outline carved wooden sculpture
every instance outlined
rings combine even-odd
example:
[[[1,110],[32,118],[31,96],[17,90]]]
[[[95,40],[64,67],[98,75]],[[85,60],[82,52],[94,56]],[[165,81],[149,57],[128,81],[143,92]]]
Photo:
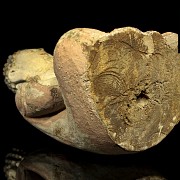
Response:
[[[116,29],[109,33],[102,32],[98,30],[86,28],[78,28],[70,30],[61,36],[55,47],[48,71],[44,69],[46,62],[37,65],[38,61],[32,63],[34,67],[25,65],[25,60],[20,63],[23,66],[17,66],[15,57],[14,63],[6,63],[4,73],[8,85],[10,88],[13,80],[11,74],[17,77],[17,71],[29,71],[35,73],[28,75],[24,81],[22,74],[19,75],[19,79],[13,85],[16,89],[16,104],[18,109],[24,118],[34,126],[55,139],[66,144],[85,150],[98,153],[109,154],[116,154],[143,151],[154,146],[163,140],[171,131],[179,121],[180,115],[180,76],[178,75],[180,71],[180,56],[178,53],[178,35],[174,33],[169,32],[162,34],[155,31],[151,31],[143,32],[135,28],[129,27],[125,27]],[[50,79],[47,72],[51,72]],[[36,66],[42,69],[37,71]],[[49,80],[53,77],[53,83]]]

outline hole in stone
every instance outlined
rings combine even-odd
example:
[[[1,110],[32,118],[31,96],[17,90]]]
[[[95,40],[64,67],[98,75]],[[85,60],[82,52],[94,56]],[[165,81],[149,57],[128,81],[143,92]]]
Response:
[[[144,106],[148,104],[148,101],[149,97],[147,95],[145,91],[141,91],[141,93],[135,97],[137,97],[137,104],[140,108],[144,108]]]
[[[149,99],[149,98],[146,93],[145,91],[141,91],[141,93],[135,97],[137,97],[137,100],[144,99]]]

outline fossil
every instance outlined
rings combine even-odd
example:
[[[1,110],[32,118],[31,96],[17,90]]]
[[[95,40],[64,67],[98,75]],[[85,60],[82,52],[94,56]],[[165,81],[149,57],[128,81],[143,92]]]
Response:
[[[18,90],[18,94],[21,94],[21,102],[24,103],[21,111],[23,111],[24,115],[32,117],[36,117],[48,114],[65,108],[59,87],[53,68],[53,56],[45,51],[42,47],[38,49],[28,49],[20,50],[16,52],[9,56],[7,62],[4,66],[3,72],[5,77],[5,82],[11,91],[12,90],[15,94]]]
[[[21,84],[21,83],[33,81],[37,82],[43,85],[57,85],[58,83],[55,76],[53,69],[53,59],[52,55],[46,52],[45,52],[43,48],[38,48],[40,49],[31,49],[19,50],[8,57],[7,62],[4,66],[3,70],[5,78],[5,82],[10,89],[14,92],[17,90],[17,85]]]
[[[44,79],[44,73],[40,75],[38,70],[24,64],[25,60],[19,63],[21,66],[14,66],[12,63],[5,65],[5,77],[7,85],[16,92],[16,104],[19,111],[26,120],[38,129],[59,141],[77,148],[93,152],[107,154],[116,154],[143,151],[156,145],[162,141],[171,131],[179,121],[180,115],[179,111],[180,107],[180,78],[178,74],[180,69],[180,56],[178,53],[178,35],[172,32],[168,32],[161,34],[156,31],[151,31],[143,32],[136,28],[130,27],[124,27],[115,29],[108,33],[103,32],[95,29],[85,28],[77,28],[70,30],[62,35],[55,46],[53,56],[53,65],[49,66],[49,71],[53,78],[53,83],[44,84],[49,77],[49,73]],[[18,72],[23,70],[24,74],[20,74],[16,80],[10,77],[10,72],[13,72],[13,67],[16,67]],[[29,72],[33,70],[34,75],[23,76]],[[33,65],[39,67],[38,63],[36,60]],[[46,63],[42,64],[42,70]],[[57,89],[53,89],[55,84]],[[45,95],[41,99],[41,94]]]

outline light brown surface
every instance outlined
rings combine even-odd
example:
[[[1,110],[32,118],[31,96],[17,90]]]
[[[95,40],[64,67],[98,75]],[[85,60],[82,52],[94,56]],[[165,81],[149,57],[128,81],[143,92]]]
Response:
[[[173,33],[166,33],[162,35],[156,31],[142,32],[135,28],[128,27],[116,29],[109,33],[100,32],[96,30],[83,28],[71,30],[62,36],[55,49],[54,60],[56,76],[61,85],[61,89],[64,96],[66,106],[74,120],[83,131],[96,133],[98,138],[105,133],[104,129],[107,129],[109,135],[113,141],[121,147],[129,151],[139,151],[147,149],[161,142],[179,121],[180,97],[180,79],[178,75],[179,69],[179,55],[177,52],[177,34]]]
[[[24,83],[20,85],[16,93],[16,100],[17,98],[16,104],[18,108],[19,106],[19,110],[24,116],[29,117],[40,117],[48,115],[55,112],[64,110],[65,108],[64,102],[62,97],[61,92],[58,85],[50,86],[42,85],[36,82],[27,82],[29,83]]]
[[[160,33],[153,31],[143,33],[136,29],[132,28],[126,28],[122,29],[117,29],[113,31],[107,36],[102,38],[93,45],[95,52],[90,53],[90,71],[89,75],[91,83],[91,91],[93,98],[96,103],[96,108],[102,120],[106,125],[110,136],[117,144],[126,149],[137,151],[147,149],[159,143],[172,129],[179,121],[180,115],[179,111],[180,107],[180,92],[179,61],[180,59],[177,53],[177,46],[174,49],[174,40],[177,44],[177,36],[166,42],[164,37]]]
[[[178,39],[177,34],[169,32],[162,34],[155,31],[142,32],[136,28],[128,27],[116,29],[109,33],[102,32],[96,29],[82,28],[72,29],[61,36],[55,47],[53,57],[53,66],[49,66],[49,72],[55,73],[53,76],[53,83],[49,83],[49,73],[45,76],[41,73],[42,81],[32,79],[22,84],[15,80],[16,94],[16,104],[19,111],[26,120],[41,131],[61,142],[75,147],[81,149],[93,152],[105,154],[116,154],[138,152],[152,147],[161,142],[171,131],[179,121],[180,97],[180,78],[178,74],[180,66],[179,62],[180,56],[177,51]],[[55,86],[58,93],[54,94],[57,99],[53,97],[52,90]],[[8,65],[8,71],[5,72],[11,72],[11,66]],[[10,82],[8,73],[5,74]],[[19,70],[23,70],[18,65]],[[18,79],[23,78],[18,75]],[[63,110],[65,104],[66,109]]]

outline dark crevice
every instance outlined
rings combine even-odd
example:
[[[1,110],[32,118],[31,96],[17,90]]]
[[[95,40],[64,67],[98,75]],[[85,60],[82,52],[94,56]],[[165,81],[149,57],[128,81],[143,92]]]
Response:
[[[141,91],[141,93],[136,96],[137,100],[144,99],[149,99],[149,98],[146,93],[145,91]]]
[[[66,108],[65,107],[63,108],[53,112],[51,112],[47,114],[39,115],[40,116],[36,115],[35,117],[32,118],[49,118],[58,114],[62,111],[64,111]]]

